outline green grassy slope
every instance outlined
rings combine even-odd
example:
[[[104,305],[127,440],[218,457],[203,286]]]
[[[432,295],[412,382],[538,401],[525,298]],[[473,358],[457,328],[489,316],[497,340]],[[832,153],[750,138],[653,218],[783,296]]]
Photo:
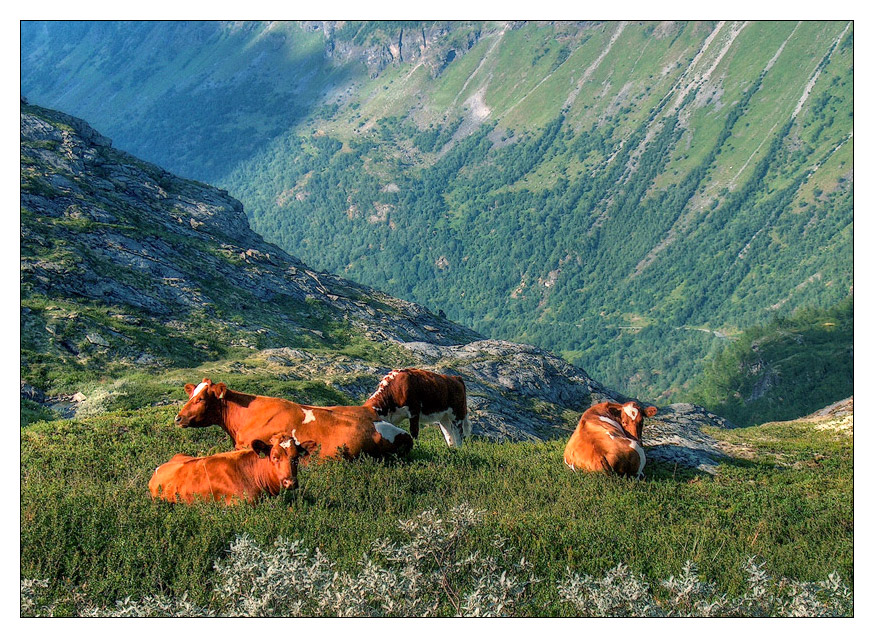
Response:
[[[118,82],[138,88],[150,135],[138,135],[128,120],[73,94],[29,71],[74,60],[107,40],[90,29],[80,43],[48,27],[23,30],[23,90],[105,118],[100,127],[152,160],[158,152],[150,140],[159,139],[177,164],[215,179],[244,201],[254,229],[306,262],[435,308],[488,336],[525,341],[553,349],[626,393],[669,399],[686,396],[708,357],[720,352],[727,336],[803,306],[830,307],[848,296],[852,283],[853,28],[846,22],[406,23],[246,26],[203,25],[199,48],[177,47],[171,60],[156,61],[150,74],[139,61],[132,69],[77,71],[72,82],[81,91]],[[140,61],[153,47],[143,27],[126,27],[111,34],[130,48],[123,59]],[[167,77],[185,79],[177,95],[155,83]],[[284,69],[288,80],[262,86],[269,69]],[[114,113],[133,113],[135,101],[120,95]],[[251,83],[239,70],[242,59],[252,64]],[[197,59],[214,65],[195,73]]]
[[[295,153],[291,170],[275,148],[251,167],[242,168],[225,182],[252,205],[253,225],[262,232],[326,268],[432,304],[486,334],[532,342],[558,350],[627,391],[669,397],[685,396],[705,357],[726,345],[714,332],[728,334],[802,305],[838,303],[851,283],[852,187],[852,49],[844,23],[758,23],[724,25],[702,53],[714,25],[677,25],[672,36],[656,37],[652,24],[607,25],[577,34],[559,60],[552,29],[529,25],[517,30],[486,32],[462,60],[435,79],[401,65],[381,75],[382,91],[364,95],[349,124],[347,108],[317,126],[335,146],[320,138],[318,154]],[[281,176],[282,185],[264,189],[264,174]],[[289,136],[286,148],[307,144],[305,134]],[[801,103],[808,81],[816,74],[813,90]]]
[[[707,431],[728,452],[711,476],[657,454],[657,436],[702,444],[694,420],[650,424],[645,482],[571,473],[560,460],[566,433],[600,388],[580,371],[492,342],[469,343],[478,336],[414,305],[308,268],[251,233],[238,202],[211,186],[181,179],[114,149],[87,124],[58,112],[21,104],[21,316],[20,541],[21,615],[409,615],[549,615],[608,614],[853,615],[853,418]],[[448,449],[435,427],[425,428],[409,459],[316,464],[301,471],[301,489],[252,506],[227,508],[213,504],[179,507],[150,501],[146,485],[155,467],[177,453],[208,454],[230,449],[230,441],[219,429],[183,430],[171,425],[188,383],[207,376],[237,389],[313,404],[352,404],[367,396],[386,367],[436,362],[438,343],[457,356],[448,366],[465,368],[473,421],[491,412],[559,423],[548,442],[499,443],[477,435],[456,450]],[[681,574],[690,559],[713,590],[694,577],[695,605],[662,581]],[[54,399],[36,400],[41,395],[79,393],[72,419],[56,419]],[[599,583],[577,584],[583,574],[614,582],[599,589]],[[577,601],[569,593],[592,592],[594,604]],[[610,575],[620,562],[639,576]],[[461,505],[480,512],[472,518],[458,513]],[[425,341],[411,351],[396,341]],[[765,581],[756,565],[764,561],[771,577]],[[306,151],[320,153],[317,140]]]
[[[743,567],[748,556],[757,556],[773,577],[818,582],[834,571],[853,587],[852,438],[845,433],[818,429],[814,423],[777,424],[713,433],[744,452],[745,458],[722,462],[718,476],[700,475],[654,462],[644,482],[572,473],[560,462],[563,442],[498,444],[474,440],[458,450],[448,450],[435,429],[426,429],[408,461],[332,463],[302,469],[300,489],[254,506],[228,508],[212,504],[184,507],[151,502],[145,486],[154,467],[178,452],[202,454],[229,449],[229,443],[219,429],[183,430],[172,427],[173,406],[116,412],[68,422],[38,422],[22,429],[21,508],[21,578],[47,581],[36,598],[37,610],[53,603],[55,615],[81,614],[90,609],[114,610],[116,600],[139,600],[158,594],[228,613],[231,603],[222,593],[224,578],[214,565],[229,559],[229,545],[242,533],[268,552],[279,537],[300,541],[309,552],[318,549],[342,571],[356,572],[363,552],[380,561],[371,543],[381,538],[404,543],[408,536],[396,524],[433,508],[430,526],[448,518],[451,508],[464,503],[483,512],[481,521],[455,540],[427,537],[453,552],[438,559],[447,563],[477,550],[499,566],[494,583],[479,584],[488,591],[504,591],[496,584],[501,568],[531,584],[506,596],[511,602],[503,613],[540,616],[580,614],[556,592],[568,569],[598,578],[621,562],[652,584],[680,572],[688,559],[697,563],[701,577],[715,584],[715,591],[736,596],[745,590]],[[454,615],[467,594],[477,589],[477,575],[469,568],[453,568],[433,600],[438,615]],[[248,584],[258,562],[238,572],[240,595],[245,598],[264,585]],[[288,556],[280,563],[289,576],[299,569]],[[296,594],[294,589],[278,602],[290,606]],[[499,550],[491,545],[495,535],[507,539]],[[527,567],[512,567],[523,556]]]

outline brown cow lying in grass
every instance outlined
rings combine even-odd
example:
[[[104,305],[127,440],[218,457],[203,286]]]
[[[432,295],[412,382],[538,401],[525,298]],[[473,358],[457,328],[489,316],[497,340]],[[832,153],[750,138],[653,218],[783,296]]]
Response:
[[[237,450],[204,457],[194,457],[178,454],[166,463],[158,467],[149,482],[149,489],[153,498],[176,502],[181,501],[189,504],[197,500],[216,500],[231,504],[244,501],[253,503],[265,493],[275,497],[282,489],[297,489],[297,462],[316,448],[314,441],[299,442],[294,436],[274,435],[267,444],[260,440],[252,441],[252,449]]]
[[[198,385],[188,384],[184,387],[190,398],[174,419],[178,427],[203,427],[217,425],[223,428],[232,439],[237,449],[251,445],[254,440],[267,440],[276,433],[290,434],[296,430],[298,439],[316,442],[323,457],[355,458],[362,454],[377,457],[409,453],[414,442],[408,433],[380,419],[374,409],[358,406],[341,406],[325,407],[302,405],[284,399],[246,394],[228,389],[224,383],[213,383],[207,378]]]
[[[596,404],[584,412],[575,431],[568,442],[564,452],[564,462],[573,470],[581,469],[585,471],[615,473],[621,475],[642,477],[646,459],[641,443],[644,416],[651,417],[657,413],[657,407],[651,406],[644,409],[635,401],[623,404],[608,402]]]
[[[411,434],[415,439],[418,435],[420,421],[438,424],[449,447],[460,447],[464,438],[471,435],[471,426],[468,416],[465,384],[461,377],[440,374],[424,370],[410,368],[390,371],[381,381],[375,392],[369,397],[364,406],[374,408],[381,418],[396,425],[409,418]]]

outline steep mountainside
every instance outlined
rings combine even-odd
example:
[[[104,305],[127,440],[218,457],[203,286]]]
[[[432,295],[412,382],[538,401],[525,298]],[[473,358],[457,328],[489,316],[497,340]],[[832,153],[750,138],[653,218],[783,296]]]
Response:
[[[721,22],[467,23],[109,24],[25,23],[22,27],[22,90],[34,99],[88,116],[127,147],[168,167],[221,184],[246,203],[254,229],[310,264],[430,306],[490,337],[517,339],[558,351],[625,392],[664,398],[686,394],[705,361],[741,330],[804,306],[831,307],[852,293],[853,25],[846,22]]]
[[[85,416],[113,409],[136,409],[182,399],[181,384],[208,375],[245,391],[282,395],[307,403],[352,403],[363,400],[392,366],[415,365],[462,374],[466,380],[475,434],[497,439],[540,439],[566,436],[583,409],[598,401],[621,396],[591,379],[584,371],[532,346],[487,340],[420,307],[326,273],[315,272],[249,230],[241,204],[218,189],[180,178],[112,148],[109,140],[75,117],[21,103],[21,370],[23,419],[44,418],[56,413]],[[665,407],[650,431],[656,457],[712,469],[713,441],[699,431],[700,425],[730,425],[694,405]]]

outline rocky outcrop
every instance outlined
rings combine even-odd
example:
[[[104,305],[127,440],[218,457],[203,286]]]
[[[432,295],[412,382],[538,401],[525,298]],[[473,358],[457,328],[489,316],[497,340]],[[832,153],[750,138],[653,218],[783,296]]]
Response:
[[[367,67],[371,78],[377,77],[388,65],[409,64],[424,64],[433,78],[441,74],[451,62],[461,57],[480,40],[482,27],[472,23],[464,25],[464,37],[453,39],[447,37],[459,31],[459,23],[433,22],[423,22],[417,27],[412,27],[387,23],[383,26],[368,30],[368,34],[362,37],[354,25],[347,28],[346,22],[328,21],[303,21],[299,26],[306,31],[321,31],[325,39],[325,54],[336,66],[356,61]]]
[[[833,403],[813,413],[807,417],[803,417],[802,420],[826,418],[833,418],[844,417],[853,415],[854,409],[854,397],[852,397]]]
[[[205,320],[215,330],[251,333],[248,342],[286,344],[291,336],[312,329],[314,323],[347,326],[374,339],[425,340],[449,345],[477,338],[477,334],[416,305],[313,269],[262,239],[251,230],[241,204],[224,191],[176,176],[112,148],[110,141],[79,119],[22,103],[21,124],[21,278],[25,297],[59,298],[126,308],[158,330],[192,334]],[[59,349],[66,351],[105,347],[124,347],[124,339],[112,339],[86,318],[66,325],[70,329],[52,334]],[[55,318],[41,308],[29,317],[27,322],[50,324]],[[162,353],[154,342],[144,353],[161,359]],[[275,327],[268,333],[258,332],[267,317]],[[127,354],[142,357],[142,349]]]
[[[424,342],[403,342],[399,344],[415,359],[409,365],[462,376],[465,382],[474,434],[497,441],[544,440],[569,437],[583,411],[595,403],[606,401],[623,401],[627,398],[597,383],[582,370],[549,353],[532,346],[496,340],[481,340],[461,345],[445,346]],[[732,424],[699,406],[688,404],[675,404],[660,408],[657,416],[646,421],[644,440],[648,456],[652,459],[714,473],[722,453],[713,438],[701,431],[703,426],[729,428]],[[281,378],[305,380],[317,376],[353,400],[363,401],[375,388],[389,368],[368,365],[347,357],[327,357],[290,348],[263,350],[259,355]]]

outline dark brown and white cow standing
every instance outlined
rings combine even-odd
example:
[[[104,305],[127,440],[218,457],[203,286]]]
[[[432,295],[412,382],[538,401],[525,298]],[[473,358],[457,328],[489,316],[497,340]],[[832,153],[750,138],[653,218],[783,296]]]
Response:
[[[363,405],[374,409],[380,417],[395,425],[408,418],[410,422],[410,433],[414,438],[418,436],[420,422],[438,424],[449,447],[460,447],[464,438],[471,435],[471,427],[468,417],[465,384],[461,377],[440,374],[424,370],[411,368],[390,371],[381,381],[373,394]]]
[[[564,452],[564,463],[573,470],[614,473],[622,475],[642,477],[646,459],[641,443],[644,416],[651,417],[657,413],[657,408],[653,406],[643,408],[638,402],[632,401],[624,404],[605,402],[594,405],[584,412],[575,431],[568,442]]]

